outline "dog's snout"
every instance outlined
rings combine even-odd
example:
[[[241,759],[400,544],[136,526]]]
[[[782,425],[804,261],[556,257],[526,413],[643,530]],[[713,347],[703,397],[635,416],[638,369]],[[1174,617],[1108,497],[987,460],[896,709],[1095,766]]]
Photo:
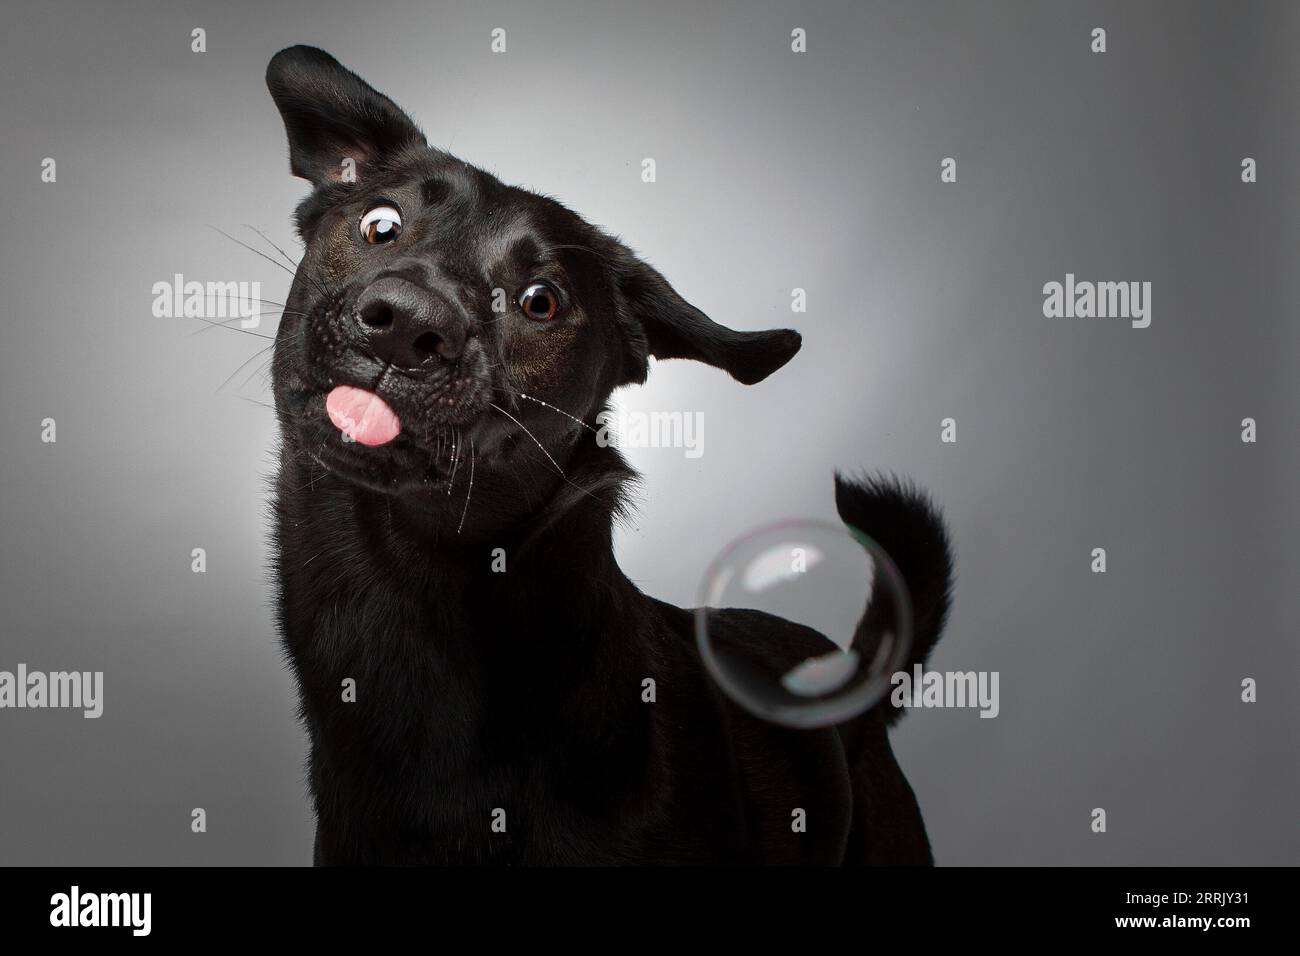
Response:
[[[389,276],[375,281],[364,290],[355,304],[354,317],[377,358],[398,368],[409,370],[426,370],[437,364],[439,360],[456,361],[464,352],[469,330],[468,323],[454,304],[436,292],[404,278]]]

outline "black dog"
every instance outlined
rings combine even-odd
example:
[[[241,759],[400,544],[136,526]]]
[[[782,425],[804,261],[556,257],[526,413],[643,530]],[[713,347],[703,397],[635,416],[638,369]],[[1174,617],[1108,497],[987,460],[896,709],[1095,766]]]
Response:
[[[644,596],[621,572],[611,550],[611,526],[632,473],[616,450],[593,438],[592,426],[614,388],[646,379],[648,356],[700,360],[752,385],[787,363],[801,346],[793,331],[737,332],[711,322],[625,246],[550,198],[511,186],[435,148],[397,106],[320,50],[295,46],[273,57],[266,79],[287,130],[292,171],[315,187],[295,215],[305,248],[278,333],[272,373],[283,444],[274,512],[280,629],[300,687],[302,717],[311,739],[309,778],[317,816],[316,863],[929,863],[930,851],[919,809],[886,739],[887,702],[838,727],[801,731],[770,725],[732,704],[708,678],[694,645],[692,613]],[[840,516],[890,551],[915,600],[913,662],[923,659],[939,635],[948,605],[950,559],[943,525],[922,497],[893,483],[837,481]],[[785,669],[831,646],[813,631],[755,611],[712,611],[711,632],[758,662]],[[656,702],[641,700],[645,678],[657,681]],[[806,833],[790,823],[797,808],[806,813]]]

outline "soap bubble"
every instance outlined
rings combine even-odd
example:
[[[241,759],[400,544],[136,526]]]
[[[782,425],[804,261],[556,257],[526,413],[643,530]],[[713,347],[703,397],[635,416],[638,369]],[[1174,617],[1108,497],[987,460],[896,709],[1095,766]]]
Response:
[[[889,555],[868,537],[844,525],[812,520],[776,523],[744,535],[725,549],[711,564],[700,587],[695,630],[702,660],[726,695],[757,716],[782,725],[803,728],[835,724],[866,711],[889,693],[892,675],[904,667],[911,641],[912,607],[903,579]],[[719,612],[726,608],[763,612],[785,619],[780,623],[743,611]]]

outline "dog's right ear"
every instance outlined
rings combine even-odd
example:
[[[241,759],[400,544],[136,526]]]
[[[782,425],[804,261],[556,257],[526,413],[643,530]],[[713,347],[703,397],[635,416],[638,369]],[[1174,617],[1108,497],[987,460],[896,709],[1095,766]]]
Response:
[[[802,340],[798,332],[788,329],[738,331],[719,324],[682,298],[659,272],[619,243],[618,250],[606,259],[614,267],[615,281],[630,321],[624,324],[630,359],[621,384],[645,382],[648,369],[647,355],[660,359],[679,358],[695,360],[723,370],[743,384],[751,385],[763,380],[786,364],[800,349]]]
[[[289,143],[291,172],[317,186],[344,180],[347,159],[353,162],[358,173],[370,162],[408,146],[426,146],[426,139],[412,120],[398,106],[322,50],[302,45],[286,48],[272,57],[266,72],[266,84],[283,119]]]

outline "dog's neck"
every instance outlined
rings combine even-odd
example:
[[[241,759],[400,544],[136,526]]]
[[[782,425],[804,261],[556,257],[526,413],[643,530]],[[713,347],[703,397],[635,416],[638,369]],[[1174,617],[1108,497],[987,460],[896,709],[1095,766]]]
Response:
[[[616,450],[590,441],[579,443],[562,461],[565,473],[533,471],[522,479],[518,471],[479,468],[471,494],[464,475],[460,494],[439,492],[408,498],[367,490],[331,474],[316,476],[310,488],[299,456],[284,455],[277,508],[282,542],[290,534],[315,566],[286,567],[284,548],[280,556],[282,578],[293,592],[312,595],[316,604],[331,600],[329,585],[344,593],[376,583],[414,602],[435,601],[449,618],[471,628],[522,610],[550,618],[547,627],[563,627],[565,618],[588,620],[615,612],[643,598],[617,566],[612,545],[613,520],[624,511],[624,489],[637,476]],[[358,569],[387,578],[378,582],[334,577]]]

